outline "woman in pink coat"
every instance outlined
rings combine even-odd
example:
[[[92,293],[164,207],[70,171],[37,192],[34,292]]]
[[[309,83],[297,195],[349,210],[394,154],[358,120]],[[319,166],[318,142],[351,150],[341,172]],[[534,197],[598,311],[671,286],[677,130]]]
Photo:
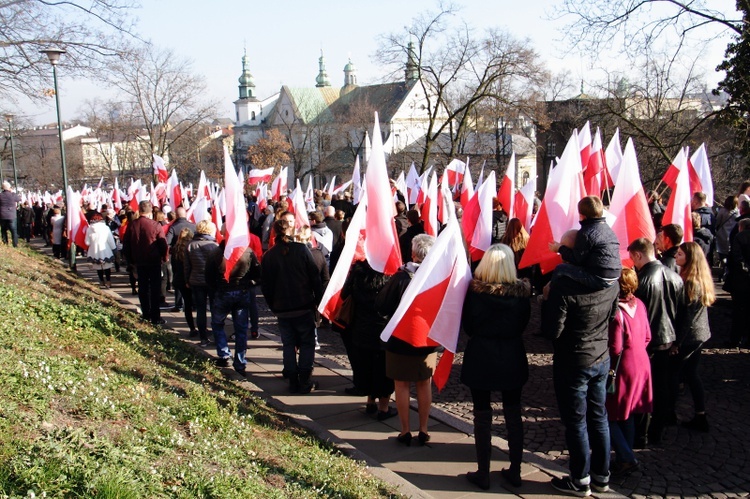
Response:
[[[650,363],[646,348],[652,338],[645,304],[633,295],[638,286],[638,280],[635,270],[628,268],[624,268],[619,279],[620,289],[620,299],[616,316],[610,326],[609,340],[611,369],[615,369],[619,358],[614,393],[608,393],[606,404],[608,415],[612,448],[615,452],[615,459],[610,467],[613,476],[622,476],[638,469],[639,464],[632,450],[634,441],[635,425],[633,414],[651,413],[653,405]]]

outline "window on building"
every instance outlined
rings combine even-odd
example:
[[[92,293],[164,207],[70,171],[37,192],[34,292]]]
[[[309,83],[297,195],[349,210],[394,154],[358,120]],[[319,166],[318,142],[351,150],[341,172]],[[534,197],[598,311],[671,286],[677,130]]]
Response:
[[[556,143],[550,139],[546,143],[545,149],[546,151],[546,157],[549,158],[553,158],[557,156],[556,151]]]

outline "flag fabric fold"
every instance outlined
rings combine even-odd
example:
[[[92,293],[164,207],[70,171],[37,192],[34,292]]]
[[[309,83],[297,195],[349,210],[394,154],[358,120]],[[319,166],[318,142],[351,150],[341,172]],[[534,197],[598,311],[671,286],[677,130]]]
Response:
[[[675,185],[666,207],[662,220],[662,225],[676,224],[683,228],[683,241],[688,242],[693,241],[693,232],[691,216],[691,205],[690,176],[687,165],[685,163],[683,168],[679,169],[678,173],[675,179]]]
[[[226,241],[224,251],[226,262],[224,277],[227,282],[233,268],[242,256],[248,246],[249,232],[242,178],[236,172],[232,163],[228,150],[225,145],[224,150],[224,187],[226,211],[225,215],[226,225]]]
[[[154,174],[157,178],[158,182],[166,182],[168,178],[168,172],[164,160],[159,156],[153,153],[153,166]]]

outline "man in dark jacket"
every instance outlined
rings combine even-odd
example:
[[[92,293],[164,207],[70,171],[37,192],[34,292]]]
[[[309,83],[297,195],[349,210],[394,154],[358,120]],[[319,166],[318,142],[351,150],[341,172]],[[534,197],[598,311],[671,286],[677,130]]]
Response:
[[[34,219],[34,213],[27,201],[24,201],[19,211],[19,218],[21,225],[21,229],[20,233],[22,238],[26,240],[28,244],[32,235],[32,227]]]
[[[401,201],[397,201],[395,204],[397,214],[394,218],[397,234],[399,238],[404,235],[409,225],[408,220],[406,214],[406,205]]]
[[[619,288],[617,283],[597,291],[592,291],[587,287],[564,276],[552,283],[542,311],[542,328],[546,336],[553,339],[553,381],[561,420],[566,428],[566,442],[570,455],[570,476],[563,478],[552,478],[552,486],[565,493],[582,496],[590,495],[592,487],[597,492],[609,491],[609,469],[610,437],[605,405],[607,376],[610,364],[608,349],[608,329],[617,307]]]
[[[727,290],[732,294],[732,326],[729,347],[734,348],[739,347],[741,343],[750,341],[750,299],[750,219],[744,218],[738,224],[738,232],[731,241],[731,248],[728,260]],[[747,342],[743,345],[747,348]]]
[[[175,246],[183,229],[188,228],[193,235],[195,232],[195,224],[186,219],[187,213],[184,207],[180,206],[176,208],[175,213],[176,219],[170,225],[165,237],[171,253]],[[178,312],[182,309],[184,302],[181,291],[174,286],[174,295],[175,301],[173,311]],[[171,257],[170,259],[169,265],[171,265]]]
[[[663,226],[661,231],[657,235],[654,248],[660,252],[659,259],[664,266],[675,272],[679,271],[675,262],[676,255],[683,238],[683,228],[677,224],[669,224]]]
[[[323,295],[320,273],[306,245],[292,241],[294,230],[294,216],[288,213],[274,223],[275,245],[264,254],[262,261],[262,278],[261,288],[269,308],[277,316],[283,347],[283,374],[289,381],[289,389],[291,393],[308,393],[318,387],[312,380],[313,365],[315,354],[315,311]],[[299,360],[295,350],[299,350]]]
[[[231,270],[229,280],[225,279],[226,261],[224,257],[225,240],[213,250],[206,261],[205,274],[208,287],[213,292],[213,299],[211,303],[211,324],[218,357],[216,364],[220,367],[226,367],[232,357],[228,346],[226,333],[224,328],[227,317],[231,311],[234,326],[235,348],[233,367],[243,377],[246,373],[246,362],[247,336],[251,302],[255,299],[251,289],[260,279],[260,265],[254,252],[248,247]]]
[[[701,192],[695,192],[691,199],[691,206],[692,212],[700,214],[701,224],[699,225],[703,228],[708,229],[713,235],[714,229],[714,215],[711,209],[707,204],[707,198],[705,193]]]
[[[138,293],[143,319],[151,322],[156,325],[166,323],[160,316],[161,284],[161,266],[166,260],[168,252],[168,247],[162,227],[159,223],[153,220],[153,208],[151,202],[142,200],[139,204],[139,217],[129,222],[123,240],[123,252],[129,262],[137,267],[138,281]]]
[[[640,238],[632,242],[627,249],[634,263],[638,277],[638,287],[635,294],[646,306],[651,332],[651,340],[647,348],[650,356],[653,392],[653,412],[651,418],[643,417],[637,424],[636,444],[641,448],[649,441],[659,444],[665,426],[673,415],[673,408],[669,407],[671,398],[669,392],[669,351],[676,338],[677,319],[682,315],[684,306],[683,283],[679,275],[665,266],[655,258],[655,247],[648,239]]]
[[[325,208],[323,221],[326,225],[331,231],[333,235],[333,245],[334,247],[338,244],[341,239],[342,229],[342,221],[335,218],[335,209],[332,205]]]
[[[424,227],[417,210],[409,210],[406,215],[409,226],[403,235],[399,237],[399,242],[403,263],[405,264],[412,261],[412,242],[415,237],[420,234],[424,234]]]
[[[0,228],[2,232],[2,241],[6,246],[8,243],[8,231],[10,231],[12,243],[13,247],[17,247],[18,240],[17,219],[17,203],[21,201],[21,197],[17,194],[12,192],[10,183],[6,181],[2,183],[2,192],[0,192]]]
[[[492,244],[496,244],[500,242],[504,235],[507,227],[508,220],[508,216],[498,198],[493,198],[492,225],[492,238],[491,240]]]

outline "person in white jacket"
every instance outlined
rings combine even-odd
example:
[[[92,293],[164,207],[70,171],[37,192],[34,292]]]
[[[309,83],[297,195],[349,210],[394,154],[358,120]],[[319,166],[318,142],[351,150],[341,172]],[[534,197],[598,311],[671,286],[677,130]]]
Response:
[[[95,213],[91,218],[89,227],[86,233],[85,241],[88,246],[87,256],[88,260],[97,271],[101,288],[111,288],[111,269],[114,265],[114,252],[116,245],[111,230],[104,221],[103,216],[99,213]]]

